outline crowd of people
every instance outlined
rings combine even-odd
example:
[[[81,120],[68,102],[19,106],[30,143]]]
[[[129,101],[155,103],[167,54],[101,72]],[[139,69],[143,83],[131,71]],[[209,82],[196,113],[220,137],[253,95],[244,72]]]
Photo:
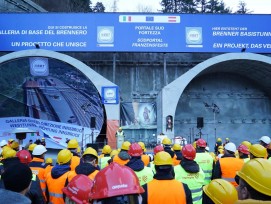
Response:
[[[201,138],[196,140],[193,144],[187,144],[182,147],[180,144],[173,144],[169,138],[165,137],[160,145],[156,146],[153,151],[148,153],[143,142],[130,143],[124,140],[119,149],[112,149],[109,145],[105,145],[99,155],[95,149],[88,147],[82,152],[76,139],[68,140],[66,148],[59,151],[55,166],[52,158],[46,157],[47,148],[43,143],[32,143],[28,145],[27,149],[19,150],[19,144],[16,140],[0,141],[1,164],[0,169],[0,203],[41,204],[49,203],[58,204],[84,204],[88,203],[101,204],[142,204],[180,204],[184,203],[193,204],[271,203],[271,145],[269,136],[262,136],[257,144],[252,144],[248,141],[244,141],[237,146],[226,137],[224,144],[219,137],[212,153],[205,140]]]

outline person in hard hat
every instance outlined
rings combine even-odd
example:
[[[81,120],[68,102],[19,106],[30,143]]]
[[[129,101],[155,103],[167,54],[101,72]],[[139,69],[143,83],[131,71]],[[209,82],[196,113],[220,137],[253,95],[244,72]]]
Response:
[[[225,138],[225,143],[224,141],[223,146],[224,146],[231,141],[230,140],[227,136],[227,138]]]
[[[147,166],[148,166],[151,160],[150,156],[146,154],[146,148],[144,143],[142,142],[138,142],[138,143],[142,149],[143,150],[143,154],[141,155],[141,159],[146,167]]]
[[[205,149],[207,146],[207,144],[205,140],[201,138],[196,141],[197,148],[196,151],[196,156],[194,160],[196,161],[203,171],[205,175],[204,185],[205,185],[209,184],[212,178],[212,174],[213,170],[215,164],[212,157],[209,153],[205,151]]]
[[[129,154],[128,153],[129,148],[131,144],[130,142],[126,141],[124,142],[123,143],[121,147],[121,152],[120,150],[119,154],[115,155],[113,159],[113,162],[115,162],[121,165],[124,165],[128,163],[130,158]]]
[[[153,179],[153,173],[150,167],[145,166],[143,161],[141,159],[142,153],[143,155],[143,150],[141,146],[137,143],[132,143],[129,148],[128,153],[131,157],[129,161],[126,165],[127,166],[131,168],[136,174],[139,180],[141,186],[147,183]]]
[[[249,148],[250,158],[250,159],[259,158],[267,158],[267,151],[265,147],[259,144],[254,144]]]
[[[91,189],[93,185],[93,181],[88,177],[85,175],[80,174],[78,175],[77,175],[71,180],[67,186],[62,189],[63,192],[66,196],[65,200],[65,204],[84,204],[91,203],[90,192],[91,194]]]
[[[28,150],[30,153],[32,157],[33,159],[33,157],[32,153],[34,149],[37,145],[38,144],[32,143],[34,144],[30,144],[28,148]]]
[[[203,197],[202,204],[234,204],[238,199],[238,194],[236,188],[230,183],[229,182],[222,179],[214,179],[216,180],[212,180],[209,184],[204,186],[203,189]]]
[[[179,165],[181,161],[182,157],[181,149],[182,149],[181,145],[177,143],[175,143],[172,148],[174,152],[175,156],[174,154],[173,161],[173,166]]]
[[[98,159],[98,155],[96,150],[90,147],[88,147],[84,152],[82,158],[82,162],[76,167],[74,171],[71,171],[68,177],[68,181],[69,181],[78,174],[83,174],[87,176],[92,180],[94,180],[94,178],[97,174],[99,171],[99,169],[97,167]]]
[[[163,138],[162,143],[164,150],[165,151],[167,152],[171,155],[172,159],[175,155],[174,151],[172,151],[171,147],[172,149],[172,142],[168,137],[164,137],[166,138]]]
[[[6,147],[8,144],[6,140],[2,140],[0,143],[1,150],[5,145]]]
[[[187,185],[187,184],[177,181],[174,177],[173,161],[171,155],[164,151],[159,151],[154,157],[154,163],[156,172],[153,178],[154,179],[143,186],[145,193],[143,193],[143,203],[154,204],[160,204],[169,203],[173,204],[182,203],[188,203],[192,204],[191,192]]]
[[[41,145],[45,146],[46,148],[46,142],[44,136],[41,140]]]
[[[28,149],[31,144],[33,144],[33,140],[31,138],[28,143],[25,145],[24,149],[27,150],[28,150]]]
[[[235,203],[238,203],[236,204],[243,203],[271,203],[271,176],[270,172],[271,166],[271,161],[264,159],[260,158],[256,158],[251,160],[244,164],[244,165],[241,170],[237,172],[237,174],[240,178],[239,183],[239,185],[237,189],[238,193],[238,197],[239,201]]]
[[[249,156],[250,152],[249,154],[249,149],[244,145],[242,144],[238,146],[237,151],[238,149],[239,158],[244,160],[245,163],[250,160]]]
[[[248,141],[244,141],[240,144],[244,145],[249,149],[252,144]]]
[[[111,159],[110,154],[112,151],[111,147],[109,145],[105,145],[102,150],[102,152],[103,156],[98,159],[99,161],[98,162],[100,169],[101,169],[105,168],[108,164],[108,160]]]
[[[230,142],[229,143],[225,145],[225,154],[217,161],[215,166],[213,175],[213,179],[221,178],[226,180],[233,184],[235,186],[237,186],[238,185],[235,180],[236,172],[240,170],[244,164],[244,160],[242,159],[236,158],[235,155],[236,147],[234,143]]]
[[[32,174],[31,169],[26,165],[19,162],[17,163],[12,165],[5,169],[4,173],[1,176],[1,181],[5,187],[6,188],[0,188],[0,199],[1,203],[8,203],[13,204],[17,203],[22,204],[31,204],[31,200],[25,196],[26,193],[29,189],[31,184]]]
[[[158,145],[154,147],[153,152],[155,158],[155,155],[159,152],[164,151],[164,149],[162,145]],[[154,162],[155,161],[151,161],[150,163],[150,167],[155,175],[156,172]]]
[[[53,159],[49,157],[47,158],[46,158],[45,162],[48,166],[46,167],[50,170],[48,171],[51,171],[54,165],[53,164]]]
[[[56,165],[52,168],[51,172],[48,173],[45,178],[47,186],[49,199],[48,198],[49,203],[64,204],[65,202],[63,198],[63,194],[62,189],[67,185],[68,181],[68,176],[71,172],[70,164],[73,155],[70,150],[66,149],[64,149],[58,152],[57,159],[58,165]]]
[[[222,145],[218,147],[217,150],[217,157],[218,159],[222,157],[224,154],[224,145],[223,147]]]
[[[112,150],[110,154],[110,159],[106,162],[109,163],[105,166],[107,166],[111,163],[113,162],[114,156],[119,154],[119,151],[115,149],[113,150]]]
[[[32,203],[44,204],[46,203],[44,198],[42,190],[40,184],[40,182],[39,177],[32,173],[32,178],[30,187],[29,191],[26,192],[26,196],[32,201]],[[29,166],[29,164],[32,160],[31,154],[26,150],[19,150],[16,155],[21,163],[26,165]]]
[[[221,138],[217,138],[214,149],[215,154],[218,155],[218,147],[221,146],[222,146],[222,139]]]
[[[10,146],[10,147],[16,151],[16,152],[19,151],[19,143],[17,141],[13,141]]]
[[[12,139],[9,139],[8,142],[8,146],[12,146],[10,145],[16,140]]]
[[[196,156],[196,151],[194,147],[190,144],[186,144],[182,149],[183,159],[182,157],[182,162],[178,165],[174,167],[175,177],[175,179],[179,181],[187,184],[192,193],[192,196],[193,204],[201,204],[202,202],[202,186],[204,185],[205,181],[205,175],[201,168],[195,160],[194,162],[194,160]]]
[[[79,144],[77,140],[75,139],[70,139],[67,145],[67,149],[71,151],[73,155],[70,166],[71,167],[71,171],[74,171],[76,167],[80,164],[80,157],[78,153],[77,154],[77,149],[79,146]]]
[[[112,162],[111,164],[100,171],[95,178],[91,191],[90,196],[94,203],[106,203],[111,204],[120,203],[133,204],[131,203],[140,204],[141,195],[145,190],[140,186],[139,181],[136,175],[132,169],[126,166],[122,165]]]
[[[271,140],[269,136],[262,136],[259,140],[259,144],[266,148],[268,148],[269,144],[270,144]]]
[[[36,145],[32,153],[33,158],[31,162],[30,161],[29,166],[34,174],[37,175],[40,180],[40,184],[44,197],[44,198],[47,202],[46,193],[46,189],[45,178],[46,174],[50,171],[50,169],[46,167],[49,166],[46,164],[44,159],[46,154],[47,150],[43,145]]]
[[[1,162],[2,162],[3,165],[0,166],[0,175],[4,172],[7,167],[17,163],[19,162],[18,158],[16,156],[16,151],[12,149],[8,146],[5,146],[3,149],[2,154],[3,158]]]
[[[115,135],[116,136],[117,144],[117,148],[120,148],[122,145],[124,141],[125,137],[124,131],[123,131],[122,127],[119,127]]]

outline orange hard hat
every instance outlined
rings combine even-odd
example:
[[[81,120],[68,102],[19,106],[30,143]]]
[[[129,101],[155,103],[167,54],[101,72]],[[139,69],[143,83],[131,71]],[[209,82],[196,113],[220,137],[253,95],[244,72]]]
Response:
[[[100,171],[98,173],[95,178],[95,179],[91,192],[91,198],[94,200],[98,200],[100,199],[112,197],[133,194],[140,194],[144,192],[144,190],[140,185],[138,178],[135,173],[132,169],[126,166],[120,165],[114,162],[111,163],[111,164]]]

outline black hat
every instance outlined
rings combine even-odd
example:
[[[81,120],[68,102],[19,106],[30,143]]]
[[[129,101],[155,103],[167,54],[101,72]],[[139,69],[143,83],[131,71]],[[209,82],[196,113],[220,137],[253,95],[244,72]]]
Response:
[[[1,177],[2,177],[4,184],[5,188],[8,190],[20,193],[21,192],[27,188],[30,184],[32,179],[32,172],[30,168],[26,165],[21,163],[17,163],[13,165],[12,165],[5,169],[5,170]]]

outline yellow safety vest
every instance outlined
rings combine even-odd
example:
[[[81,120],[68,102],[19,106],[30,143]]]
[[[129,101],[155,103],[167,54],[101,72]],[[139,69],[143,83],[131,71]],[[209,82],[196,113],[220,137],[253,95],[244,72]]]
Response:
[[[149,167],[143,167],[145,168],[140,171],[134,171],[136,174],[139,180],[141,186],[151,181],[152,179],[153,181],[153,173],[151,168]]]
[[[204,184],[205,185],[209,184],[211,180],[213,167],[213,160],[212,156],[208,153],[204,152],[200,153],[196,153],[196,157],[194,161],[196,161],[203,171],[205,175],[205,179]]]

